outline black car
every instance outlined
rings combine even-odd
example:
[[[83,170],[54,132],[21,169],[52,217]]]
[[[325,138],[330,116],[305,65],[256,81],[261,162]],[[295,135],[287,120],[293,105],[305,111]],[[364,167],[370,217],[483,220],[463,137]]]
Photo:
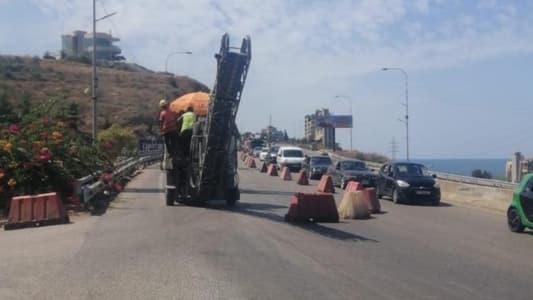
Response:
[[[380,170],[377,185],[377,191],[378,197],[385,196],[392,197],[393,202],[397,203],[408,202],[429,202],[437,207],[440,203],[441,194],[439,186],[434,176],[430,174],[423,164],[408,162],[391,162],[383,165]]]
[[[361,183],[364,187],[374,187],[377,179],[377,177],[371,170],[367,168],[366,163],[362,161],[353,159],[347,160],[340,160],[334,165],[330,167],[327,174],[331,177],[334,185],[340,187],[344,189],[349,181],[357,181]]]
[[[318,178],[318,179],[323,175],[327,173],[328,169],[332,163],[332,161],[329,156],[326,156],[323,155],[319,156],[311,156],[308,161],[309,162],[304,164],[304,169],[305,169],[307,174],[308,174],[309,179],[313,179]]]

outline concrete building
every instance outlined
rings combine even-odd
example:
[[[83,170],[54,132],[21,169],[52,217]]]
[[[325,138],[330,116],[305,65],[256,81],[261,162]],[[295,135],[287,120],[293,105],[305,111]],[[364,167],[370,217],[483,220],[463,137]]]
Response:
[[[321,110],[316,110],[314,114],[308,115],[305,116],[305,137],[308,142],[313,143],[319,143],[323,147],[329,149],[335,149],[335,128],[330,124],[326,121],[331,115],[328,109],[319,109]]]
[[[73,34],[62,35],[62,51],[66,56],[75,57],[92,57],[93,43],[94,39],[92,33],[88,33],[84,31],[74,31]],[[96,60],[115,60],[121,52],[121,49],[112,43],[120,41],[119,39],[114,37],[110,34],[104,33],[96,33]]]
[[[511,182],[515,183],[519,183],[524,175],[533,172],[533,159],[524,157],[520,152],[515,152],[511,160],[506,161],[506,179]]]

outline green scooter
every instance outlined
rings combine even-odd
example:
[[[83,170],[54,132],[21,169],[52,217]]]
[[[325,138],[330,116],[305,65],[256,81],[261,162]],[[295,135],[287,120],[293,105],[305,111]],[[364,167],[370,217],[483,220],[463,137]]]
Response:
[[[509,229],[513,232],[522,232],[526,228],[533,229],[533,172],[525,176],[521,181],[519,187],[514,192],[512,202],[507,212],[507,218]]]

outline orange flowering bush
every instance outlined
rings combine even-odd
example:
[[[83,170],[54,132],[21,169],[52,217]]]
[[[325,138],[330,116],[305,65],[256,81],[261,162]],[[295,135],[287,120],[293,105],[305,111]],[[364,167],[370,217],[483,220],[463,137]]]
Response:
[[[51,100],[34,107],[30,112],[20,118],[20,122],[16,124],[0,124],[0,207],[5,207],[11,197],[19,195],[56,191],[67,197],[71,192],[73,180],[87,175],[111,165],[109,159],[99,145],[93,146],[88,139],[86,140],[81,133],[72,128],[65,126],[66,121],[56,108],[55,101]]]

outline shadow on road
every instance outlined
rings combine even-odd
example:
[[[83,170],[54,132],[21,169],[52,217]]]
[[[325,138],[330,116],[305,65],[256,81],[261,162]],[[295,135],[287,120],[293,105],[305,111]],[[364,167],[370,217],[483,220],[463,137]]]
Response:
[[[244,189],[240,189],[240,193],[243,194],[250,194],[269,195],[276,195],[291,196],[295,194],[295,192],[286,192],[270,190],[258,190]]]
[[[353,241],[378,242],[377,240],[371,239],[366,237],[323,225],[319,223],[315,223],[311,222],[307,223],[287,223],[282,215],[272,211],[273,210],[288,209],[288,206],[279,205],[275,204],[261,203],[239,202],[235,207],[224,209],[228,212],[242,214],[254,217],[266,219],[271,221],[301,228],[309,232],[321,235],[322,236],[337,240],[346,241]],[[206,208],[215,209],[222,209],[226,206],[220,205],[206,205]]]
[[[164,189],[158,188],[127,188],[123,190],[123,193],[164,193],[165,191]]]
[[[303,223],[299,224],[291,224],[304,229],[311,232],[319,234],[323,236],[338,240],[346,241],[350,241],[379,242],[376,240],[372,239],[359,235],[329,227],[322,225],[318,223]]]

